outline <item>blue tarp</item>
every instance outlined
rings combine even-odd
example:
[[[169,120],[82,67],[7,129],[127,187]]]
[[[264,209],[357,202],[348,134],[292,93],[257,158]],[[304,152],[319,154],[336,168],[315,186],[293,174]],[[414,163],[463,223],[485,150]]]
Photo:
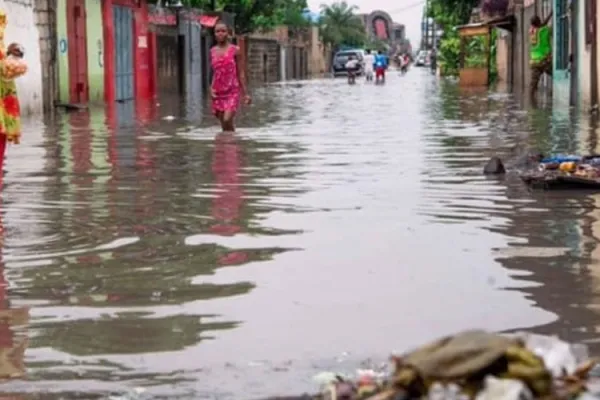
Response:
[[[313,23],[315,23],[319,22],[320,18],[321,17],[319,13],[313,12],[311,10],[307,9],[303,11],[303,16],[309,21]]]

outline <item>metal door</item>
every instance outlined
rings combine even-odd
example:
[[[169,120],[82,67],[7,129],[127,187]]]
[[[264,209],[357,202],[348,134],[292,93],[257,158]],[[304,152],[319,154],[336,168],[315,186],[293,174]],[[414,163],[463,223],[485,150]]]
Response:
[[[87,55],[87,42],[86,21],[85,0],[67,0],[67,24],[68,46],[69,82],[69,103],[83,103],[87,102],[89,97]]]
[[[569,99],[570,85],[572,77],[572,51],[571,44],[572,40],[571,36],[570,9],[568,0],[558,0],[556,4],[556,11],[553,16],[553,22],[554,42],[553,44],[554,68],[552,79],[553,83],[553,100],[561,104],[569,104],[565,101]]]
[[[113,10],[114,35],[115,51],[115,86],[116,100],[119,101],[129,100],[134,98],[134,62],[133,64],[134,45],[133,34],[134,26],[133,9],[114,5]]]

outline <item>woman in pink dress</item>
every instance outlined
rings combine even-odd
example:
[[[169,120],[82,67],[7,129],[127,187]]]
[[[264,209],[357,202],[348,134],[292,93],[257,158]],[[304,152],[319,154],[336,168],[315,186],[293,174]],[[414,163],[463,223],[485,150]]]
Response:
[[[211,62],[213,70],[213,77],[211,86],[212,106],[212,110],[215,115],[220,121],[223,132],[231,132],[235,131],[234,122],[235,115],[239,106],[240,96],[244,94],[244,102],[250,105],[251,99],[247,92],[245,76],[239,65],[239,49],[237,46],[230,44],[230,40],[229,27],[224,23],[220,21],[214,26],[215,34],[216,44],[211,50]]]

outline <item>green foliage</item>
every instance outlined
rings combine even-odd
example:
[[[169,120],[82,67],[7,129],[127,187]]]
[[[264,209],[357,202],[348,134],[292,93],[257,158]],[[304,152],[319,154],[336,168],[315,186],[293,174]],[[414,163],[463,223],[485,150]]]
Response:
[[[367,40],[365,44],[365,48],[366,48],[377,51],[387,51],[389,50],[389,46],[386,42],[376,38],[369,40]]]
[[[297,29],[311,24],[302,15],[303,10],[307,7],[307,0],[215,0],[215,11],[223,11],[235,14],[235,32],[238,34],[244,34],[256,31],[267,31],[274,28],[279,25],[285,24]],[[195,8],[205,10],[211,10],[212,0],[182,0],[184,7]]]
[[[218,9],[235,14],[235,25],[236,33],[244,34],[256,31],[267,31],[272,29],[279,25],[288,24],[294,27],[298,27],[302,25],[307,25],[302,15],[302,11],[308,6],[306,0],[217,0]]]
[[[321,5],[321,18],[319,24],[320,33],[322,40],[325,44],[330,46],[335,50],[343,46],[360,47],[364,46],[367,41],[367,37],[364,26],[360,18],[356,14],[357,6],[349,5],[345,0],[328,5]]]
[[[479,4],[479,0],[430,0],[426,16],[434,18],[437,24],[441,26],[445,30],[453,29],[455,27],[459,25],[468,23],[473,8]]]
[[[456,30],[452,30],[451,32],[447,32],[440,41],[438,54],[440,67],[442,75],[447,76],[453,76],[458,74],[458,72],[460,61],[460,39]]]
[[[426,11],[427,16],[433,18],[437,25],[443,29],[443,34],[440,40],[438,54],[441,71],[444,75],[457,75],[460,62],[460,39],[456,27],[468,23],[473,9],[478,5],[479,0],[430,0],[428,9]]]

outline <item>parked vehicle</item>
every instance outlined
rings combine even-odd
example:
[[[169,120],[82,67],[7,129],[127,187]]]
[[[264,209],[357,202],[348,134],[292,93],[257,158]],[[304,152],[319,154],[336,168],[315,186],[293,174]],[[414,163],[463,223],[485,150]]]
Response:
[[[421,50],[417,55],[417,56],[415,60],[415,66],[417,66],[424,67],[429,65],[430,59],[430,52],[425,50]]]
[[[332,65],[332,71],[334,76],[347,76],[346,64],[350,56],[354,56],[359,62],[360,67],[356,74],[357,75],[362,75],[364,68],[364,51],[359,49],[355,50],[346,50],[338,52],[335,54]]]

